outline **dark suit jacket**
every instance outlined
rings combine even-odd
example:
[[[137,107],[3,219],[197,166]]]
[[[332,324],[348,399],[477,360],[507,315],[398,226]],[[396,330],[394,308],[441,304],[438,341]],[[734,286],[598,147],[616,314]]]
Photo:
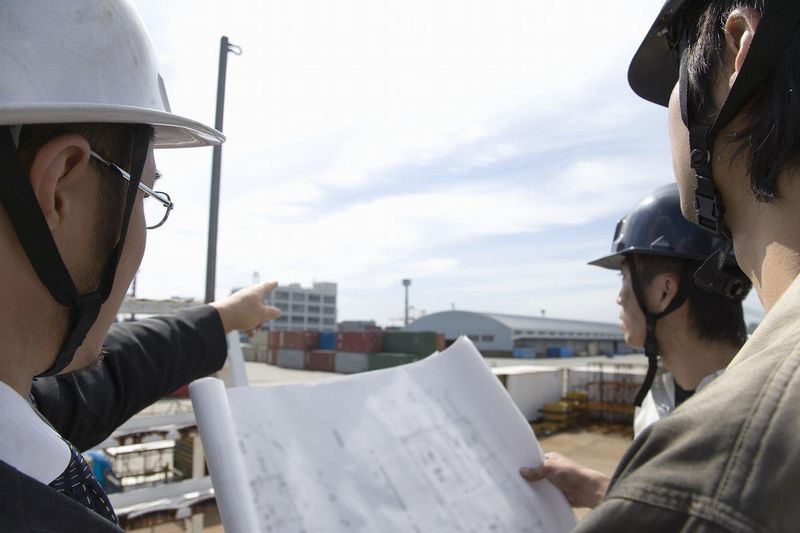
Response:
[[[100,366],[57,377],[39,379],[33,384],[32,397],[40,411],[61,435],[83,452],[101,442],[131,416],[182,385],[219,370],[224,363],[227,352],[226,341],[219,314],[211,306],[197,306],[172,315],[113,325],[106,339],[106,346],[111,353]],[[90,510],[0,461],[0,532],[48,532],[53,531],[100,532],[121,530]]]

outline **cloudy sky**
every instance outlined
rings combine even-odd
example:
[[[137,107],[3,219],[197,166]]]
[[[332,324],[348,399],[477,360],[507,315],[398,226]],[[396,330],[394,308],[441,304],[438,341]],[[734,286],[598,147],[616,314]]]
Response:
[[[453,308],[525,314],[616,322],[618,278],[614,273],[586,266],[586,262],[608,252],[616,220],[654,187],[672,180],[664,110],[636,98],[626,84],[627,63],[663,1],[619,0],[614,2],[519,0],[225,0],[135,0],[156,45],[174,111],[213,125],[219,39],[224,34],[245,53],[229,56],[217,276],[217,297],[259,278],[291,282],[335,281],[339,284],[339,319],[374,319],[383,325],[398,324],[403,312],[402,278],[412,278],[412,314]],[[149,233],[148,250],[137,281],[139,297],[204,296],[211,149],[159,151],[156,160],[164,178],[160,183],[178,205],[165,226]],[[760,305],[751,297],[747,304],[757,317]]]

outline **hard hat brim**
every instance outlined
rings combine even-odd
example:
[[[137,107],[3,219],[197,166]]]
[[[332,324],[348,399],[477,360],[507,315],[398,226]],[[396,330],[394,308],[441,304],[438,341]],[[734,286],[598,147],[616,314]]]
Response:
[[[624,260],[624,254],[619,253],[615,253],[597,259],[592,261],[586,264],[591,266],[595,266],[612,270],[621,270],[621,267]]]
[[[0,105],[0,124],[7,125],[78,123],[115,123],[148,124],[153,126],[155,130],[154,148],[176,148],[210,146],[221,144],[226,139],[222,133],[199,122],[164,111],[119,105],[65,104],[30,106]]]
[[[673,89],[679,78],[679,59],[677,51],[670,48],[668,40],[663,34],[666,28],[671,24],[677,10],[684,4],[686,0],[668,0],[664,5],[658,15],[635,54],[629,66],[628,73],[628,81],[631,88],[637,95],[646,100],[667,107]]]
[[[707,257],[699,257],[689,254],[671,251],[661,251],[650,248],[634,247],[629,247],[618,252],[608,255],[587,263],[589,265],[614,270],[621,270],[626,255],[635,254],[652,256],[656,257],[673,258],[681,259],[689,261],[695,261],[699,263],[705,260]],[[726,264],[730,266],[736,266],[735,262],[732,258],[728,258]]]

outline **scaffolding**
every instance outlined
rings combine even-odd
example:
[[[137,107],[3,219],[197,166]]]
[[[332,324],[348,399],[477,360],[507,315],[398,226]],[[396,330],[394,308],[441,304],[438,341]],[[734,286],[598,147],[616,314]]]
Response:
[[[627,434],[631,434],[635,409],[634,402],[638,390],[644,377],[638,365],[622,364],[592,363],[588,365],[590,378],[585,385],[585,391],[587,395],[586,414],[586,423],[591,426],[596,426],[604,432],[619,432]]]

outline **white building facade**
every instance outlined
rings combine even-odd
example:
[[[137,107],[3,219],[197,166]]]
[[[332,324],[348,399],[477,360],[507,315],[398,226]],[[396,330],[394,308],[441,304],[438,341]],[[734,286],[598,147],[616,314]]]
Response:
[[[278,319],[265,323],[264,329],[275,331],[286,330],[329,331],[336,331],[337,317],[337,284],[330,282],[315,282],[310,288],[304,287],[297,283],[284,286],[279,286],[267,297],[267,302],[281,310],[282,314]]]

